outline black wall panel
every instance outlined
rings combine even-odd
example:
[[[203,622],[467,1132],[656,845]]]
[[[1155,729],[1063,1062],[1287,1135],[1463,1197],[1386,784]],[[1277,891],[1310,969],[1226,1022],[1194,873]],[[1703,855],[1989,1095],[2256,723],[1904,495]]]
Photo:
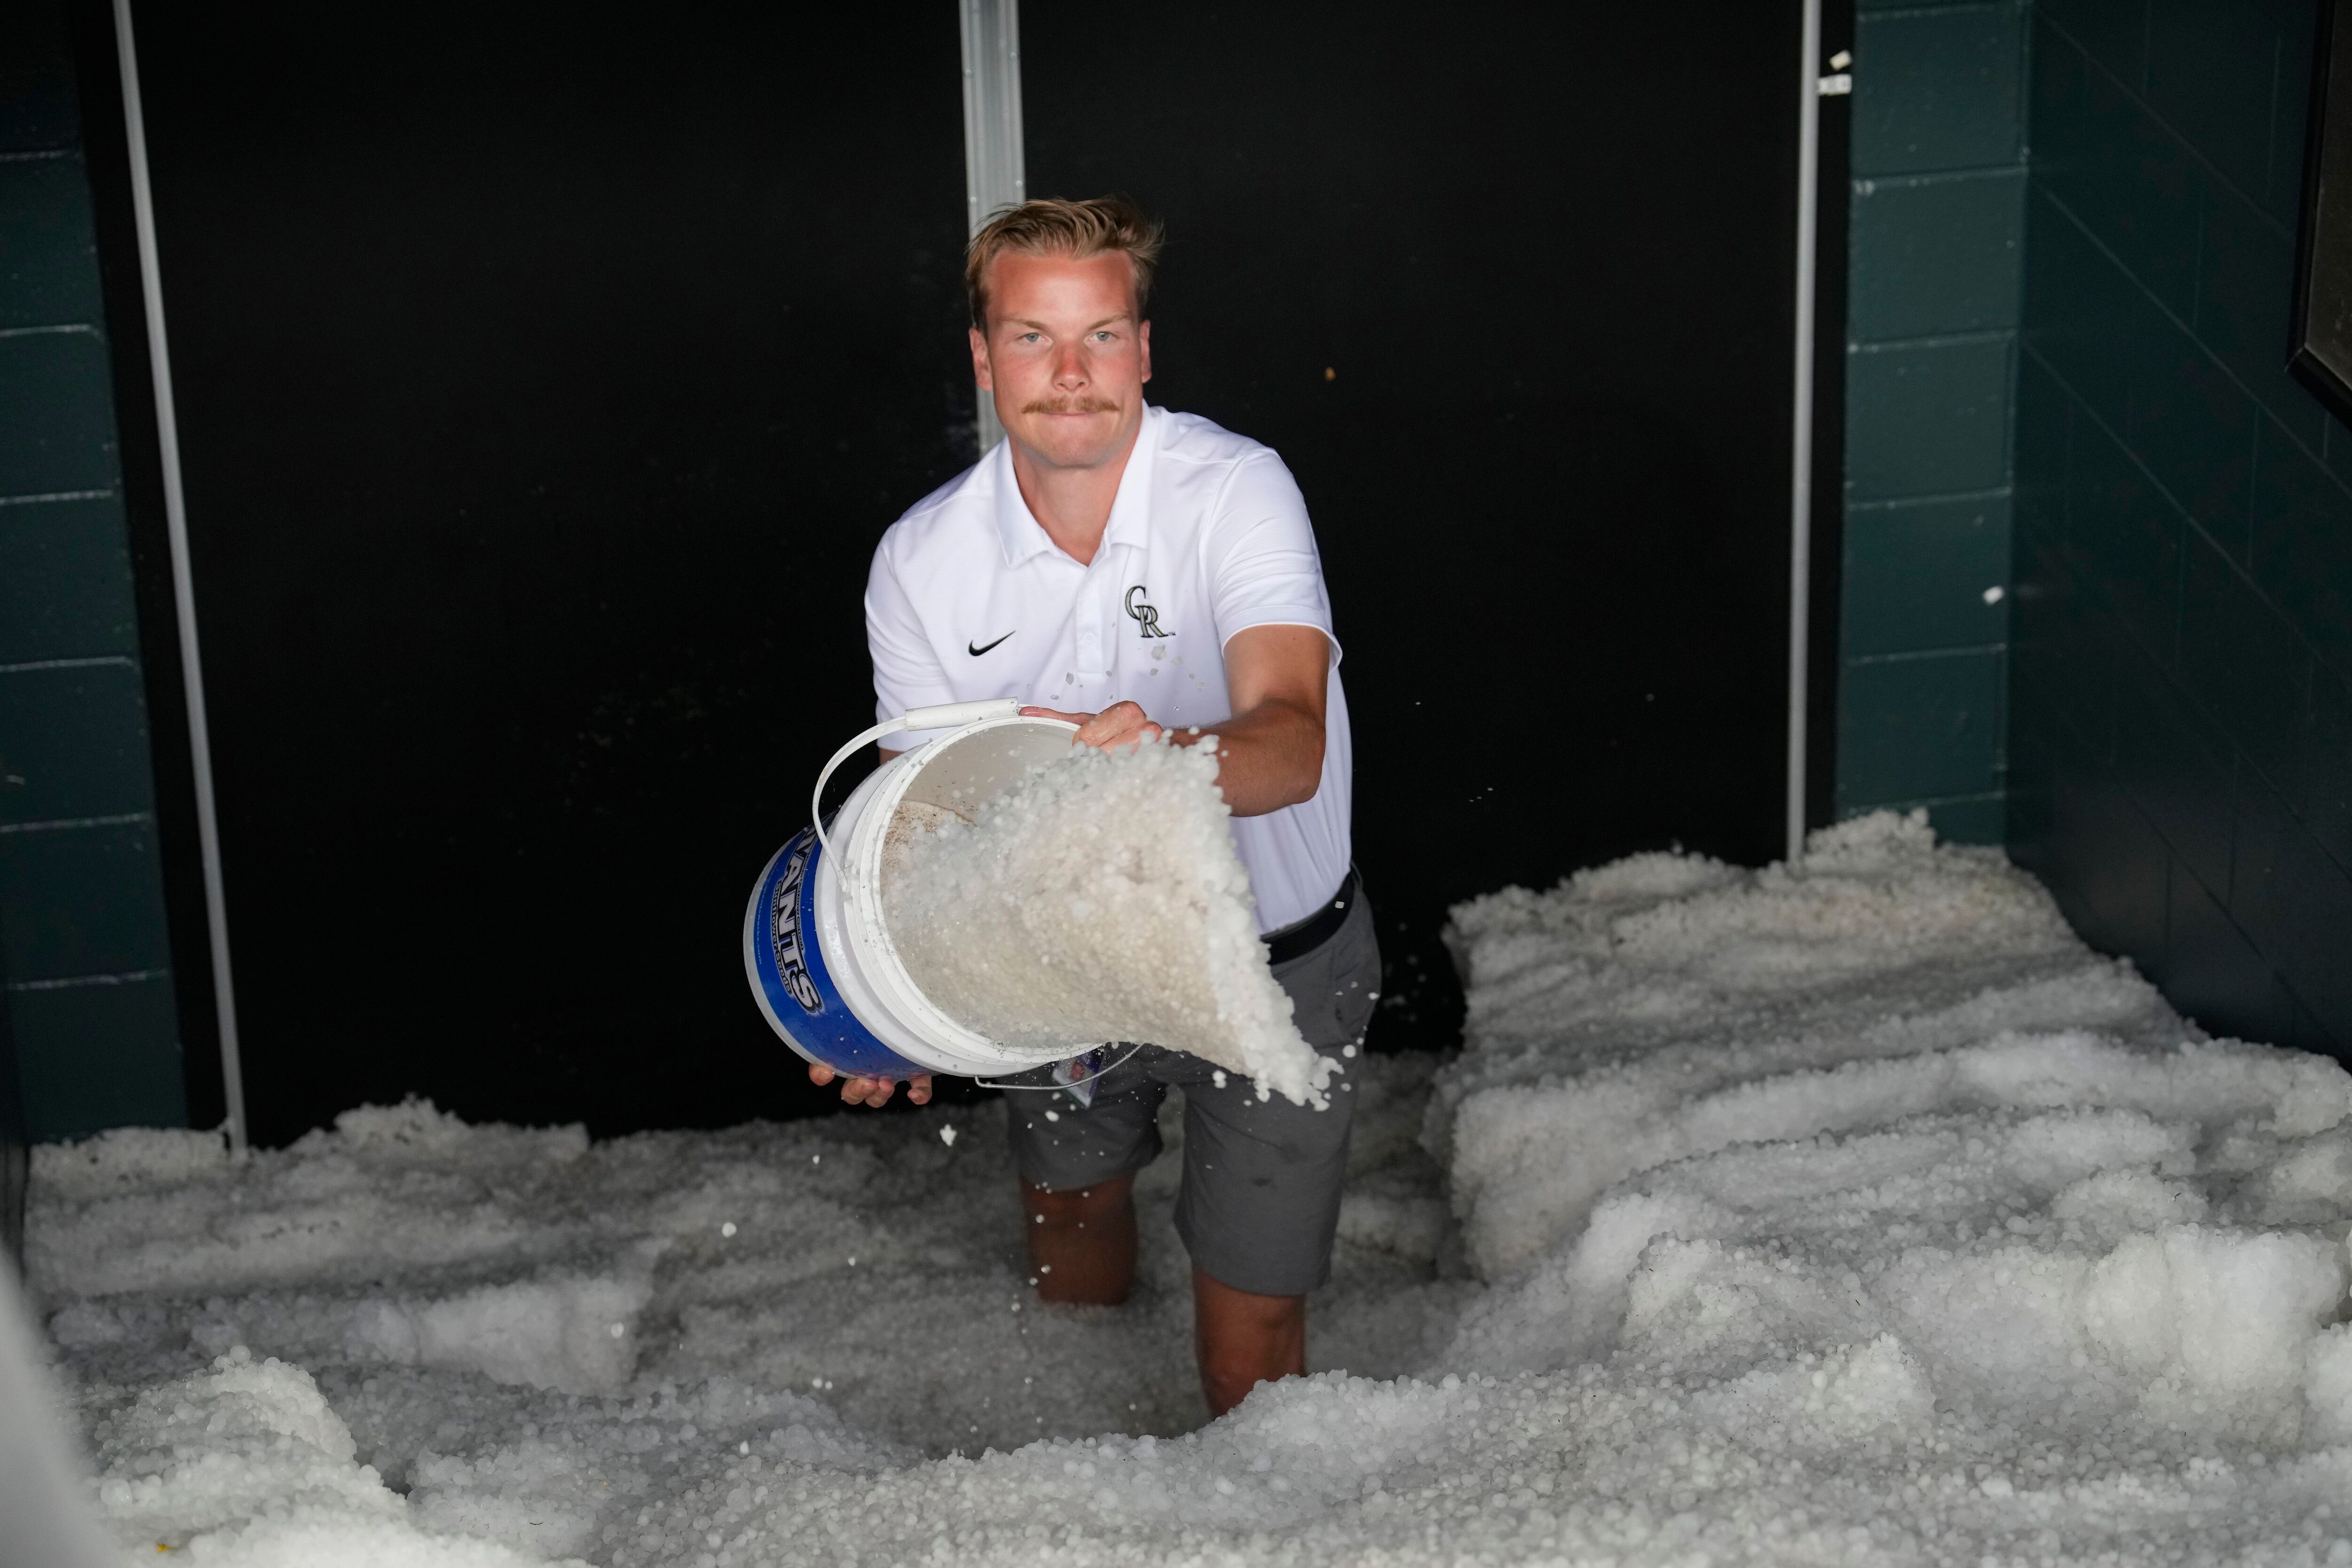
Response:
[[[351,1104],[419,1091],[473,1117],[584,1118],[600,1129],[737,1120],[812,1102],[746,996],[736,942],[741,902],[764,857],[800,822],[814,769],[871,711],[858,598],[874,537],[901,508],[969,461],[970,379],[960,331],[963,203],[958,44],[951,8],[934,3],[826,9],[403,5],[141,6],[138,15],[253,1121],[261,1140],[284,1140]]]
[[[1433,936],[1447,902],[1514,881],[1547,885],[1572,868],[1671,842],[1754,863],[1780,852],[1798,5],[1421,7],[1391,3],[1090,5],[1027,0],[1023,14],[1029,191],[1043,196],[1124,189],[1168,219],[1171,238],[1154,311],[1155,400],[1209,416],[1280,449],[1313,509],[1335,600],[1358,745],[1357,846],[1391,956],[1390,1039],[1442,1037],[1450,1018]]]

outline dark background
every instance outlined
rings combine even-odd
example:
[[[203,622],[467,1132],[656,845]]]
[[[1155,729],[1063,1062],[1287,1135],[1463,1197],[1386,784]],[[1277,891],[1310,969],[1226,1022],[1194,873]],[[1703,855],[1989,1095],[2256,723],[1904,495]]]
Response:
[[[418,1091],[473,1119],[584,1120],[599,1132],[819,1109],[746,994],[736,942],[742,900],[825,754],[871,712],[858,596],[873,540],[901,510],[971,461],[971,391],[962,342],[960,60],[952,5],[929,1],[793,16],[570,6],[142,7],[138,15],[254,1137],[279,1142],[352,1104]],[[1797,5],[1688,12],[1342,5],[1092,7],[1031,0],[1023,23],[1030,191],[1131,194],[1168,219],[1152,395],[1275,445],[1314,508],[1339,616],[1358,740],[1357,844],[1391,963],[1376,1045],[1444,1044],[1461,1007],[1434,937],[1450,900],[1671,841],[1751,863],[1780,852]],[[119,324],[121,243],[102,231]]]

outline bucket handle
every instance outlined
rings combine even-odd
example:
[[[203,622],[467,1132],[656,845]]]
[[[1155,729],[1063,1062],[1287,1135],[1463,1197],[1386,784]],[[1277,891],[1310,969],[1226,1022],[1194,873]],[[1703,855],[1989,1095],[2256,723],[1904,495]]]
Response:
[[[822,801],[824,786],[838,766],[862,747],[883,737],[904,731],[956,728],[986,720],[1017,717],[1023,705],[1019,699],[1006,698],[927,706],[909,710],[899,718],[884,721],[858,734],[835,752],[821,772],[812,795],[812,821],[819,845],[830,855],[832,849],[824,826]]]

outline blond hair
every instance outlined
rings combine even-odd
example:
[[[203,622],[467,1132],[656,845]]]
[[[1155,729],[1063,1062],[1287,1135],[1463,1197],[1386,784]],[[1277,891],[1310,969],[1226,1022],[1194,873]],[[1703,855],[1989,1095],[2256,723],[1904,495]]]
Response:
[[[1037,199],[1002,211],[974,235],[967,248],[966,279],[972,324],[985,332],[987,322],[986,276],[995,258],[1007,251],[1034,256],[1066,255],[1079,260],[1110,251],[1125,252],[1133,267],[1138,320],[1143,317],[1162,241],[1162,226],[1122,195],[1079,200]]]

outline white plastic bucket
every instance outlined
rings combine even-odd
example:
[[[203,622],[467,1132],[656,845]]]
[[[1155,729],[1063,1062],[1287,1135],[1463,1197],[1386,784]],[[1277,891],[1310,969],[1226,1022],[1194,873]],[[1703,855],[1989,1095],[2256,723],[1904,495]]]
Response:
[[[1024,1069],[1072,1058],[1102,1043],[1095,1040],[1015,1048],[975,1034],[935,1006],[906,971],[883,916],[882,884],[887,858],[911,836],[929,829],[943,813],[971,819],[979,806],[1042,764],[1066,755],[1076,726],[1061,721],[1018,716],[1016,700],[919,710],[860,735],[838,751],[816,786],[857,747],[898,730],[961,723],[952,733],[887,761],[857,786],[821,832],[813,825],[786,843],[763,868],[746,911],[742,944],[747,977],[763,1016],[782,1040],[804,1058],[848,1075],[903,1079],[924,1073],[982,1076]]]

